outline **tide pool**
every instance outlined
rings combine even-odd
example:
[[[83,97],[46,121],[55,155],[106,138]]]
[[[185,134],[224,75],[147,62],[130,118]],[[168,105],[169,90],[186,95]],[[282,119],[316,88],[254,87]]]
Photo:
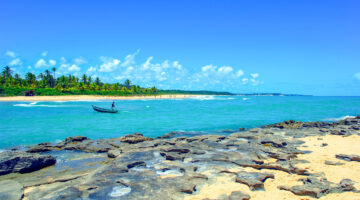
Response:
[[[131,100],[116,100],[116,105],[119,110],[118,114],[99,113],[92,110],[91,105],[110,108],[112,101],[103,100],[95,101],[81,101],[23,102],[0,102],[0,149],[21,145],[37,144],[43,142],[56,142],[70,136],[81,135],[86,136],[92,139],[117,137],[136,132],[142,133],[149,137],[156,137],[172,131],[201,131],[205,134],[212,133],[226,129],[250,128],[291,119],[302,121],[332,121],[339,120],[347,116],[353,116],[360,115],[360,97],[327,97],[305,96],[204,96],[184,99]]]

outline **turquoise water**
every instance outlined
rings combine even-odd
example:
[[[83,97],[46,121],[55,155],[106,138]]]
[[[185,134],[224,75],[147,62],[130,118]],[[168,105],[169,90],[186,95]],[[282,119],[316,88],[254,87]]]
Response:
[[[6,148],[21,145],[34,144],[47,141],[54,142],[61,140],[69,136],[83,135],[93,139],[119,137],[129,133],[140,132],[146,136],[155,137],[173,131],[204,131],[204,134],[226,129],[250,128],[291,119],[305,121],[313,121],[317,120],[330,121],[346,116],[360,115],[360,97],[344,97],[276,96],[207,96],[198,98],[184,99],[154,100],[117,100],[116,104],[120,112],[116,114],[98,113],[92,110],[91,105],[110,107],[112,101],[90,101],[48,102],[0,102],[0,148]]]

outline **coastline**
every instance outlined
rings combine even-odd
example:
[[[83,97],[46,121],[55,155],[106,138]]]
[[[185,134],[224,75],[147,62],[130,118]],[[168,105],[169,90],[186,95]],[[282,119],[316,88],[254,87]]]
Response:
[[[13,149],[0,153],[0,161],[15,164],[18,168],[0,169],[0,194],[21,196],[25,199],[39,199],[45,197],[56,197],[61,194],[64,198],[71,199],[82,198],[101,199],[108,195],[110,199],[187,199],[191,200],[218,199],[250,199],[254,200],[269,199],[360,199],[360,128],[360,115],[332,123],[320,122],[302,122],[288,121],[268,125],[263,128],[255,128],[242,132],[238,132],[227,135],[202,135],[191,137],[173,137],[167,134],[155,139],[146,137],[138,133],[115,138],[92,140],[82,136],[68,137],[64,141],[54,144],[46,142],[23,149]],[[36,169],[27,169],[29,162],[38,164]]]
[[[188,98],[202,96],[210,96],[208,95],[203,95],[173,94],[165,94],[163,95],[145,95],[123,96],[113,96],[91,95],[74,95],[52,96],[16,96],[4,97],[0,97],[0,102],[17,101],[66,101],[87,100],[131,100],[152,99],[167,99]]]

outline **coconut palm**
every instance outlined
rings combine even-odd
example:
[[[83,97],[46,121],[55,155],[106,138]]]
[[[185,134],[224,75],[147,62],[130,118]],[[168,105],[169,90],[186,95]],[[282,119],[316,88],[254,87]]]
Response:
[[[4,78],[7,78],[12,77],[12,72],[13,72],[9,66],[7,66],[3,68],[3,72],[2,73]]]
[[[130,87],[131,83],[132,82],[128,79],[126,79],[124,83],[124,84],[128,89]]]
[[[56,79],[55,73],[57,69],[55,68],[57,67],[53,67],[52,70],[54,73],[54,79]]]

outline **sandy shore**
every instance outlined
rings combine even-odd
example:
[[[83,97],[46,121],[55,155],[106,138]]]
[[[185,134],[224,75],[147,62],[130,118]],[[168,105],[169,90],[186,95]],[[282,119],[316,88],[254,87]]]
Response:
[[[360,189],[360,162],[354,162],[342,161],[335,158],[335,155],[343,153],[346,154],[351,153],[359,155],[360,153],[360,136],[356,135],[352,135],[347,137],[334,135],[327,135],[325,136],[313,136],[300,139],[305,142],[302,146],[302,150],[312,151],[310,152],[312,153],[299,155],[299,159],[307,160],[309,163],[298,164],[297,167],[303,168],[308,170],[312,173],[324,173],[326,178],[330,181],[338,183],[343,179],[350,179],[354,181],[356,189]],[[207,171],[205,173],[210,179],[209,183],[197,189],[199,190],[197,195],[190,195],[184,199],[189,200],[219,199],[223,196],[229,195],[235,191],[241,191],[249,194],[252,200],[272,199],[283,200],[290,200],[294,199],[299,200],[307,200],[318,199],[307,196],[298,196],[290,192],[278,189],[278,186],[284,185],[291,186],[300,185],[299,178],[307,177],[295,174],[289,174],[285,172],[277,170],[270,170],[266,169],[258,170],[251,168],[236,167],[228,169],[230,171],[236,172],[240,171],[268,173],[273,173],[276,178],[266,180],[264,185],[265,190],[261,191],[252,191],[245,185],[234,182],[235,175],[229,174],[224,174],[220,176],[216,173],[216,169]],[[322,200],[349,199],[360,200],[360,193],[350,192],[343,193],[334,193],[318,198]],[[325,161],[341,162],[344,165],[326,165]],[[321,146],[324,143],[329,144],[325,147]]]
[[[4,97],[0,97],[0,101],[63,101],[84,100],[123,100],[144,99],[166,99],[183,98],[187,98],[199,96],[203,96],[201,95],[185,95],[176,94],[172,95],[148,95],[126,96],[112,96],[90,95],[75,95],[53,96],[20,96]]]

